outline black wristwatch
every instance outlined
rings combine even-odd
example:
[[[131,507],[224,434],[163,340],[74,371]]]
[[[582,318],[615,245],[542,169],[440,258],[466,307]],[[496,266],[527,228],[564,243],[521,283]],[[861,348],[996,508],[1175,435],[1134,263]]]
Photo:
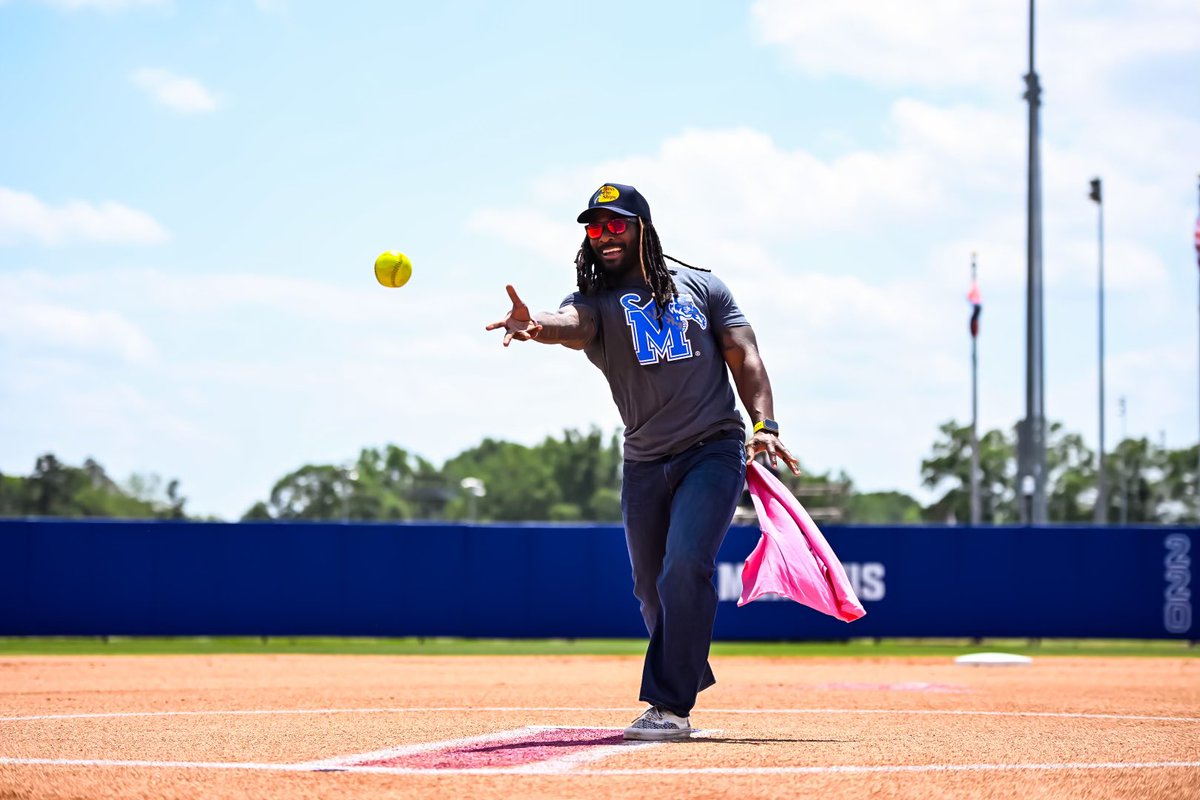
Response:
[[[763,432],[778,436],[779,434],[779,426],[776,421],[769,419],[764,419],[754,424],[753,433]]]

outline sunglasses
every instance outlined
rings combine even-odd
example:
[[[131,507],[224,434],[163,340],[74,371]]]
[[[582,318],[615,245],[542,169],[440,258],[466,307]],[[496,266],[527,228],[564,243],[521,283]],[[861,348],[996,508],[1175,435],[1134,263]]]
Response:
[[[625,233],[629,226],[632,220],[625,218],[615,218],[604,222],[595,222],[586,224],[585,227],[588,238],[595,239],[599,239],[606,227],[611,234],[618,235]]]

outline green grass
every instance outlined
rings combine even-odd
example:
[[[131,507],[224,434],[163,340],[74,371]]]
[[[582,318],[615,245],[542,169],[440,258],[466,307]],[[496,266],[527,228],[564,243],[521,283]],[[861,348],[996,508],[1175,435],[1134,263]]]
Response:
[[[197,637],[167,638],[120,637],[90,638],[0,637],[0,656],[36,655],[283,654],[458,655],[643,655],[646,646],[643,640],[560,639],[542,640],[505,640],[434,638],[327,638],[305,637],[260,638],[254,637],[222,638]],[[1066,640],[994,639],[977,641],[968,639],[855,639],[843,642],[714,642],[712,652],[719,656],[834,657],[953,656],[971,652],[997,651],[1035,656],[1134,656],[1199,657],[1200,648],[1178,640]]]

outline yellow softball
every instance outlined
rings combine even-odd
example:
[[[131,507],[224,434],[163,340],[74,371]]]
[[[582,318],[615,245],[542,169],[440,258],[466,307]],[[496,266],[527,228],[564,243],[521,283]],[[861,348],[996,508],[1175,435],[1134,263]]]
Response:
[[[402,253],[391,251],[386,251],[378,256],[375,262],[375,275],[379,283],[385,287],[396,288],[404,286],[410,278],[412,273],[412,264],[408,257]]]

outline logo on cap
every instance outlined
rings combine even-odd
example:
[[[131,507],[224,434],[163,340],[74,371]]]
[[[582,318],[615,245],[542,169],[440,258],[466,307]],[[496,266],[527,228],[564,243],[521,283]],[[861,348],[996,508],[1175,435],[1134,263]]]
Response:
[[[608,203],[617,200],[621,194],[613,185],[605,185],[597,192],[596,202],[601,203]]]

